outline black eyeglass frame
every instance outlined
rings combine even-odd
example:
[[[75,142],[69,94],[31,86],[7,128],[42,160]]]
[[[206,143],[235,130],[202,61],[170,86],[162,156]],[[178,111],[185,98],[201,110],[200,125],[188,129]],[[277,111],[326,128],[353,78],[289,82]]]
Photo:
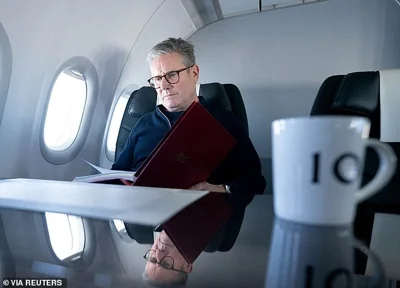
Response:
[[[179,70],[176,70],[170,71],[161,76],[154,76],[148,79],[147,81],[150,85],[152,87],[156,89],[160,88],[159,87],[155,87],[155,85],[151,83],[152,79],[157,78],[155,77],[160,77],[160,84],[162,80],[162,78],[165,78],[168,83],[171,84],[177,84],[180,80],[180,74],[181,72],[193,67],[193,66],[197,65],[195,64],[188,66]],[[172,73],[177,73],[178,80],[175,82],[171,83],[166,76],[171,74]]]
[[[187,274],[187,272],[180,270],[174,268],[174,258],[170,256],[167,255],[162,258],[159,263],[156,259],[151,259],[146,257],[149,253],[150,251],[154,251],[152,252],[156,253],[156,251],[152,249],[149,249],[143,256],[144,259],[149,262],[154,264],[158,264],[165,269],[170,270],[176,271],[178,272]],[[172,260],[172,267],[170,268],[166,267],[161,263],[167,258],[173,259]]]

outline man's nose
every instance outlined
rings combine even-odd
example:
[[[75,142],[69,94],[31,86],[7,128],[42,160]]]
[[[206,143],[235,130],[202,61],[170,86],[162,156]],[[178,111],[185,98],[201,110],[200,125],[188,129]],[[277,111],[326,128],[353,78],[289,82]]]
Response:
[[[166,252],[162,250],[158,249],[156,251],[156,258],[159,263],[164,256],[165,256]]]
[[[166,79],[166,77],[164,77],[161,79],[160,86],[161,90],[165,90],[170,88],[171,84],[170,85]]]

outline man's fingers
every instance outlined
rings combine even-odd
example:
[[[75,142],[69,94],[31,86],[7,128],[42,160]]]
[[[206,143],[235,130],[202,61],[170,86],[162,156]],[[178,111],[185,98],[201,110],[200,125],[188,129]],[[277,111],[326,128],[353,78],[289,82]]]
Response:
[[[189,188],[191,190],[205,190],[206,186],[204,182],[202,182],[197,184],[196,184]]]

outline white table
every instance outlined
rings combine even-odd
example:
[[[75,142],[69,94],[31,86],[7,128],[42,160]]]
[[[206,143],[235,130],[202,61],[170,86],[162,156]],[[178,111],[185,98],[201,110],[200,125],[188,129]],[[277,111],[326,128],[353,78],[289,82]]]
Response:
[[[154,226],[164,222],[187,206],[206,195],[209,191],[202,191],[156,188],[103,184],[31,179],[9,179],[0,181],[0,207],[14,209],[41,212],[53,212],[109,220],[117,219],[127,222]]]

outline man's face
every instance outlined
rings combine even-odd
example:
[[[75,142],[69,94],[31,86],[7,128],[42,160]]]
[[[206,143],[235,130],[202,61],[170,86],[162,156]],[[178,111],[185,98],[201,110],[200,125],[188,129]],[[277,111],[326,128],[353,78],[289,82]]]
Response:
[[[183,111],[187,109],[193,101],[197,101],[196,88],[196,83],[198,79],[199,69],[197,65],[177,73],[171,71],[178,71],[187,67],[183,63],[181,56],[177,53],[173,53],[169,54],[163,54],[153,59],[150,66],[152,77],[167,75],[160,80],[160,77],[154,78],[156,86],[155,86],[159,98],[166,109],[170,111]],[[166,79],[167,79],[174,84],[169,83]]]
[[[159,264],[165,259],[170,258],[165,261],[171,261],[171,257],[173,260],[173,269],[179,270],[183,272],[190,273],[192,269],[192,265],[187,263],[183,257],[173,244],[169,238],[163,230],[157,239],[154,243],[151,249],[154,252],[151,252],[151,257],[159,263],[153,263],[148,260],[146,265],[145,270],[147,277],[158,282],[163,283],[169,283],[175,280],[180,276],[180,272],[174,270],[170,270],[163,267]]]

